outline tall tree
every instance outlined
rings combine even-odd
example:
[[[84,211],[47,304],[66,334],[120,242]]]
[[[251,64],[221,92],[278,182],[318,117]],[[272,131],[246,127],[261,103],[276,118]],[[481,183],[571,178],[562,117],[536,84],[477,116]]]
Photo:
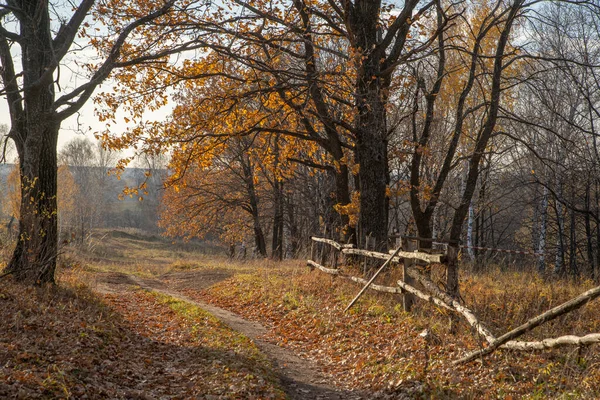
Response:
[[[513,29],[524,10],[524,0],[514,0],[508,3],[499,0],[493,3],[473,2],[476,7],[465,15],[464,21],[447,31],[437,31],[437,58],[429,87],[424,76],[418,76],[415,96],[418,100],[423,92],[424,117],[421,121],[417,116],[420,112],[420,102],[416,101],[412,122],[412,139],[414,149],[410,163],[410,193],[411,207],[419,236],[427,239],[432,237],[433,225],[433,216],[453,170],[466,164],[463,183],[458,193],[449,234],[450,243],[446,285],[447,291],[455,296],[458,292],[458,244],[462,236],[463,228],[479,179],[481,164],[489,150],[490,141],[496,129],[503,94],[507,86],[506,81],[511,72],[510,67],[515,56],[510,44]],[[441,159],[427,178],[424,172],[430,169],[429,164],[434,156]],[[438,117],[444,114],[450,122],[449,126]],[[436,141],[441,151],[433,153]],[[446,104],[441,104],[441,99],[446,100]],[[438,18],[442,18],[442,14],[438,11]]]
[[[7,100],[11,124],[9,136],[15,143],[18,155],[21,181],[20,234],[12,257],[6,269],[19,280],[38,284],[54,281],[57,252],[57,139],[61,124],[65,119],[78,112],[94,92],[97,86],[105,80],[114,69],[150,59],[164,57],[183,45],[164,36],[165,41],[158,42],[149,32],[157,20],[167,15],[173,7],[175,0],[170,0],[158,5],[140,2],[136,5],[125,2],[97,2],[93,0],[82,0],[77,4],[67,1],[57,3],[47,0],[1,0],[0,5],[0,58],[2,83],[0,94]],[[82,84],[70,89],[60,81],[60,74],[75,43],[87,35],[87,30],[94,21],[91,14],[99,15],[114,10],[120,16],[111,21],[111,25],[97,26],[98,30],[114,39],[97,65],[89,65],[89,74]],[[132,40],[145,41],[143,53],[128,51]]]
[[[191,60],[168,75],[165,66],[144,66],[147,85],[158,77],[168,84],[181,79],[206,79],[219,74],[238,83],[236,93],[239,99],[252,95],[276,94],[289,110],[297,114],[296,131],[285,132],[320,145],[333,161],[336,180],[336,201],[342,208],[351,204],[349,166],[355,165],[356,183],[361,211],[358,223],[362,243],[367,236],[373,237],[381,247],[387,244],[388,127],[387,117],[395,75],[398,69],[427,49],[433,38],[422,34],[432,8],[442,7],[440,2],[407,1],[397,10],[394,5],[372,0],[310,2],[297,0],[287,4],[283,2],[233,0],[215,4],[211,14],[190,16],[189,26],[196,28],[196,38],[212,51],[216,68],[197,68],[207,63]],[[342,214],[344,239],[354,236],[354,227],[349,225],[349,216]],[[127,141],[140,136],[140,129],[127,136]],[[128,90],[136,85],[126,78],[124,83]],[[444,15],[440,29],[449,21]],[[244,78],[240,79],[239,71],[243,71]]]

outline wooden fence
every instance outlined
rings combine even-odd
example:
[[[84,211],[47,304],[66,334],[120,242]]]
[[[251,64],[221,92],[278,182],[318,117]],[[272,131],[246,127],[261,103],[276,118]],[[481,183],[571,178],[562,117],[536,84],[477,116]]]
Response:
[[[389,254],[374,251],[357,249],[350,245],[341,244],[329,239],[312,237],[311,259],[307,260],[307,265],[311,268],[364,285],[363,289],[346,309],[350,307],[367,288],[376,291],[403,295],[404,311],[410,311],[415,297],[444,308],[462,317],[479,335],[486,343],[480,350],[474,351],[455,361],[455,364],[470,361],[487,355],[499,348],[518,350],[538,350],[568,345],[583,346],[600,343],[600,333],[593,333],[583,336],[567,335],[555,338],[548,338],[538,341],[524,341],[514,340],[525,333],[543,324],[580,307],[600,296],[600,286],[591,289],[572,299],[533,318],[516,328],[498,337],[485,327],[470,309],[440,289],[427,275],[422,273],[415,267],[415,263],[445,263],[447,254],[431,254],[417,249],[415,240],[404,240],[401,247]],[[372,283],[376,275],[370,280],[345,274],[337,267],[344,262],[347,256],[387,260],[377,273],[391,263],[402,264],[403,278],[397,282],[397,286],[385,286]],[[332,263],[333,268],[324,266],[328,262]]]
[[[389,260],[390,264],[401,264],[402,272],[402,282],[411,286],[415,284],[415,279],[410,270],[418,263],[424,264],[439,263],[444,263],[446,259],[446,254],[432,254],[418,250],[418,240],[398,237],[396,244],[401,250],[391,250],[389,254],[368,250],[356,249],[350,244],[341,244],[329,239],[312,237],[311,259],[307,260],[307,265],[313,269],[318,269],[323,272],[366,285],[372,290],[389,293],[403,294],[403,307],[405,311],[410,311],[414,302],[413,293],[404,289],[402,284],[395,286],[386,286],[374,284],[363,278],[344,274],[338,268],[340,262],[344,263],[347,256],[361,257],[363,262],[365,276],[369,259]],[[327,262],[331,263],[332,268],[325,266]]]

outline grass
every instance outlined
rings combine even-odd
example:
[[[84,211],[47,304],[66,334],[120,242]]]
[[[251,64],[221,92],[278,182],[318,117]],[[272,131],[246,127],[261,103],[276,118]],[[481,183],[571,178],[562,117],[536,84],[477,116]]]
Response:
[[[0,326],[0,398],[7,398],[102,398],[169,398],[176,395],[186,399],[207,396],[222,399],[254,398],[259,399],[285,399],[271,365],[250,340],[225,326],[209,314],[190,304],[165,296],[134,290],[122,293],[100,295],[92,291],[94,275],[106,272],[134,272],[156,276],[169,271],[176,271],[181,260],[172,258],[165,243],[137,237],[120,236],[105,237],[102,244],[107,251],[113,241],[126,240],[123,257],[125,262],[119,263],[120,254],[115,253],[88,265],[88,260],[97,256],[88,252],[63,254],[57,277],[58,285],[39,288],[23,286],[6,277],[0,280],[0,317],[3,322]],[[193,255],[196,261],[186,260],[186,264],[197,266],[204,255],[191,249],[182,249],[186,257]],[[151,268],[144,269],[147,261],[158,255],[169,261],[168,265],[151,264]],[[131,263],[129,257],[140,258]]]
[[[214,245],[195,243],[188,243],[180,240],[176,241],[130,229],[123,230],[96,230],[88,245],[84,248],[67,246],[62,249],[61,265],[65,267],[76,266],[85,266],[84,271],[94,273],[124,272],[143,277],[158,277],[170,272],[191,271],[198,269],[215,269],[231,271],[251,271],[263,265],[265,261],[251,260],[233,265],[227,257],[215,254],[218,250]]]
[[[205,346],[224,351],[233,351],[260,365],[265,366],[265,372],[271,368],[270,364],[266,358],[249,338],[233,330],[221,322],[211,314],[201,308],[187,302],[166,295],[153,292],[147,293],[154,297],[159,304],[166,305],[185,321],[186,323],[191,325],[194,338],[197,342]]]
[[[424,383],[421,394],[426,397],[469,398],[517,396],[527,398],[597,398],[600,394],[600,359],[596,346],[580,349],[567,348],[536,352],[501,351],[482,361],[452,368],[451,363],[467,350],[478,348],[480,342],[468,325],[461,323],[454,334],[450,331],[446,312],[431,305],[418,302],[412,313],[406,314],[398,305],[400,297],[373,293],[366,294],[346,315],[342,311],[359,289],[357,285],[334,278],[317,271],[310,273],[300,264],[236,276],[196,295],[249,317],[273,325],[273,339],[320,361],[334,378],[353,388],[404,390],[416,381]],[[544,281],[533,273],[503,272],[497,267],[476,275],[465,273],[461,282],[461,292],[466,302],[492,331],[499,335],[532,317],[575,296],[592,286],[592,282]],[[524,339],[533,340],[570,334],[600,332],[597,303],[592,303],[528,334]],[[426,327],[433,333],[427,343],[419,335]],[[397,277],[393,270],[383,281],[393,282]],[[431,275],[435,280],[441,271],[434,270]]]
[[[97,234],[98,241],[83,252],[64,253],[60,283],[76,290],[82,281],[90,283],[97,274],[121,272],[156,278],[174,275],[191,277],[196,270],[226,271],[232,277],[207,289],[186,288],[186,294],[234,311],[247,318],[259,321],[271,329],[270,339],[318,362],[333,381],[347,388],[409,392],[411,398],[600,398],[600,358],[597,345],[582,349],[566,348],[532,352],[500,351],[481,361],[455,367],[450,364],[466,352],[481,347],[481,342],[469,326],[461,322],[454,333],[450,331],[447,311],[418,301],[412,313],[402,311],[400,296],[368,292],[348,313],[341,312],[360,289],[358,285],[326,275],[318,271],[309,272],[302,261],[272,262],[268,260],[235,261],[212,255],[208,250],[192,246],[174,245],[168,240],[145,237],[134,232]],[[477,274],[464,270],[461,277],[461,293],[465,302],[496,335],[500,335],[530,318],[577,295],[593,286],[593,281],[545,280],[534,273],[504,269],[492,266]],[[180,321],[173,325],[186,332],[184,341],[176,342],[178,347],[218,348],[216,359],[232,349],[249,365],[259,365],[263,382],[270,382],[268,369],[243,337],[229,336],[202,310],[168,297],[135,293],[136,299],[161,309],[165,319],[162,324],[166,326],[169,320]],[[534,340],[571,334],[581,335],[600,331],[596,301],[525,335],[524,340]],[[64,388],[73,391],[73,373],[59,364],[56,370],[44,363],[49,375],[38,377],[55,393],[64,393]],[[124,305],[122,299],[109,305],[121,315],[135,316],[127,329],[151,324],[150,316],[137,316],[135,309]],[[390,269],[377,283],[392,284],[401,276],[398,270]],[[86,330],[83,334],[93,337],[111,336],[109,328],[98,325],[98,330]],[[22,306],[4,320],[23,323]],[[442,281],[443,269],[433,266],[432,279]],[[427,340],[418,335],[427,328],[432,333]],[[39,360],[27,358],[31,371]],[[155,326],[157,336],[168,335]],[[72,306],[58,302],[64,311]],[[357,276],[359,271],[347,269]]]

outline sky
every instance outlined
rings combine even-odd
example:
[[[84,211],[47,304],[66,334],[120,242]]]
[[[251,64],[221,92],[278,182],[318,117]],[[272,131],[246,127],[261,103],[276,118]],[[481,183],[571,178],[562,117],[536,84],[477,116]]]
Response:
[[[84,137],[95,143],[94,132],[101,132],[105,130],[105,123],[99,121],[95,114],[93,101],[90,99],[82,108],[79,112],[70,117],[63,122],[59,133],[58,144],[58,152],[68,143],[75,138],[80,137]],[[6,100],[0,97],[0,123],[10,127],[10,120],[8,106]],[[151,113],[147,113],[144,117],[150,120],[163,120],[171,113],[171,107],[168,106]],[[111,124],[113,132],[117,134],[123,133],[127,129],[128,125],[124,120],[125,112],[121,112],[117,117],[117,124]],[[110,83],[100,86],[97,92],[106,91],[110,91]],[[125,157],[133,155],[133,150],[124,152]],[[6,162],[12,162],[12,158],[8,158]]]
[[[96,52],[88,45],[87,40],[76,39],[69,51],[62,61],[58,76],[61,90],[57,90],[56,98],[71,91],[87,81],[84,70],[80,65],[83,62],[96,62],[100,61]],[[94,112],[93,96],[78,112],[62,122],[58,140],[58,152],[69,142],[78,137],[84,137],[96,143],[94,132],[104,132],[106,123],[99,121]],[[170,114],[173,106],[167,106],[155,112],[144,114],[144,120],[162,120]],[[5,98],[0,95],[0,125],[4,124],[10,127],[10,119],[8,106]],[[124,132],[128,126],[124,119],[124,112],[117,112],[117,124],[111,123],[112,132],[116,134]],[[20,66],[19,61],[21,57],[19,46],[15,45],[12,49],[15,66],[18,70]],[[95,95],[101,92],[111,92],[112,83],[107,80],[96,89]],[[64,12],[66,16],[71,14],[70,5],[67,10],[60,7],[70,4],[66,2],[58,4],[58,12]],[[4,27],[10,30],[16,30],[16,26],[11,26],[9,21]],[[134,151],[124,151],[125,156],[132,156]]]

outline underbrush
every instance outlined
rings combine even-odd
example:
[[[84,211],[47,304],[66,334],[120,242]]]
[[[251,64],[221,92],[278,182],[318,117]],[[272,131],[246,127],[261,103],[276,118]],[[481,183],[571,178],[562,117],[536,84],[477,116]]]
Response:
[[[596,286],[592,280],[579,281],[564,279],[544,279],[534,272],[504,271],[500,268],[496,267],[477,274],[465,274],[461,283],[462,295],[465,301],[487,325],[497,334],[503,333],[552,308]],[[577,335],[584,335],[588,333],[600,332],[600,316],[597,312],[597,300],[577,310],[573,311],[539,327],[521,338],[525,340],[540,340],[544,338],[559,336],[570,334]]]
[[[10,257],[14,246],[15,240],[14,235],[9,233],[4,225],[0,223],[0,272],[4,268]]]
[[[260,269],[252,273],[241,274],[218,284],[205,292],[189,291],[189,295],[200,297],[271,326],[274,340],[320,362],[326,372],[336,381],[349,388],[410,392],[417,396],[440,398],[487,398],[513,396],[529,398],[597,398],[600,394],[600,359],[597,346],[524,352],[501,350],[482,360],[458,366],[450,364],[468,351],[476,349],[483,345],[470,326],[461,322],[454,333],[450,331],[449,316],[446,311],[427,303],[417,302],[411,314],[402,311],[400,295],[368,293],[346,314],[343,310],[360,289],[358,285],[298,266],[294,268]],[[546,282],[529,273],[509,273],[493,270],[484,274],[464,276],[461,282],[461,292],[465,302],[496,335],[500,335],[530,318],[577,295],[591,286],[591,282]],[[593,303],[534,330],[522,339],[533,340],[570,334],[584,334],[600,331],[597,304]],[[380,283],[393,282],[400,274],[392,270]],[[441,270],[435,268],[431,273],[434,280],[440,277]],[[419,336],[427,328],[429,335]]]

